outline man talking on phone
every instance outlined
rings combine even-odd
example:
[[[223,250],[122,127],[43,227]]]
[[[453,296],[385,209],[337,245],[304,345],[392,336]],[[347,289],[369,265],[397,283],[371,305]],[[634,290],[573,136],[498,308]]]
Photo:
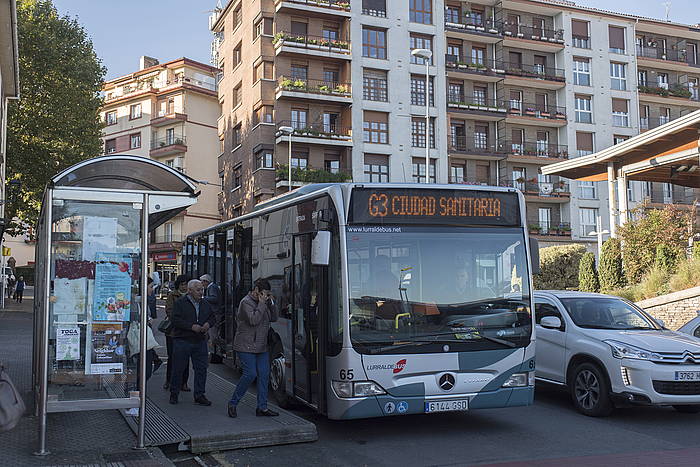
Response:
[[[253,381],[257,378],[257,401],[256,416],[278,416],[279,414],[267,407],[267,397],[270,368],[269,363],[269,351],[267,344],[267,337],[271,322],[277,321],[278,313],[272,297],[270,283],[264,279],[259,279],[255,281],[253,290],[241,301],[236,314],[236,332],[233,346],[243,366],[243,374],[228,404],[228,415],[233,418],[237,416],[237,405],[246,392]]]

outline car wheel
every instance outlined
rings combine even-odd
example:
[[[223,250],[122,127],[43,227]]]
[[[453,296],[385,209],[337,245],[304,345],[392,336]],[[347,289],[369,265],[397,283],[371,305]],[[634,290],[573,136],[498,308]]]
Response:
[[[281,345],[278,344],[270,355],[270,389],[278,405],[283,408],[289,408],[292,402],[286,392],[286,381],[285,374],[286,364],[284,354]]]
[[[582,363],[575,368],[571,377],[569,387],[574,405],[578,411],[588,416],[597,417],[607,416],[613,411],[614,407],[610,397],[610,389],[609,384],[603,373],[598,366],[590,363]]]
[[[700,406],[698,405],[673,405],[673,407],[676,411],[680,413],[693,414],[700,413]]]

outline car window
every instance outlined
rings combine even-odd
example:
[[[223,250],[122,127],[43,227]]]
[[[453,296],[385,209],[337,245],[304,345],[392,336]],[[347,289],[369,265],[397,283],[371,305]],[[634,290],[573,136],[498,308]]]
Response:
[[[630,304],[618,298],[613,297],[587,298],[562,298],[561,300],[575,324],[579,327],[597,329],[659,329],[658,325],[642,312]]]
[[[698,326],[695,330],[693,334],[695,337],[699,337],[700,339],[700,326]]]
[[[540,324],[542,318],[548,316],[554,316],[559,318],[563,324],[563,319],[557,307],[549,303],[544,302],[540,302],[535,304],[535,310],[536,324]]]

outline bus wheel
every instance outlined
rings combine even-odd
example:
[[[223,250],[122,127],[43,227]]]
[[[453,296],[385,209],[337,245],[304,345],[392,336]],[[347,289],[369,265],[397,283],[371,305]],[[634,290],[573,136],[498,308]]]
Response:
[[[275,351],[271,354],[270,371],[270,385],[271,391],[279,406],[283,408],[288,408],[290,405],[290,400],[286,392],[285,375],[285,357],[280,347],[276,346]]]

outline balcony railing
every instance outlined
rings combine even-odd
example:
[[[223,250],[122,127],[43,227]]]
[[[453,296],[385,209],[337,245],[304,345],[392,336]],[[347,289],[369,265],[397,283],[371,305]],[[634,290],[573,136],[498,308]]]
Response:
[[[159,138],[154,138],[151,142],[150,150],[158,149],[174,145],[187,145],[186,137],[182,135],[175,135],[171,137],[168,136]]]
[[[448,93],[447,102],[448,107],[474,111],[494,112],[505,113],[505,106],[501,100],[491,99],[479,96],[472,96],[456,93]]]
[[[692,86],[688,83],[678,83],[669,85],[667,84],[661,85],[644,81],[639,84],[638,89],[640,93],[653,94],[659,95],[663,97],[668,97],[668,96],[684,98],[696,101],[700,101],[700,92],[697,86]]]
[[[349,0],[345,1],[333,0],[275,0],[275,5],[283,2],[296,3],[319,7],[334,9],[338,10],[349,11],[351,9]]]
[[[350,54],[350,41],[331,39],[324,37],[308,35],[301,35],[288,32],[278,32],[273,39],[273,44],[277,47],[284,45],[303,48],[310,50],[319,50],[344,54]]]
[[[455,152],[469,154],[478,154],[499,155],[503,155],[503,149],[501,144],[491,142],[485,134],[481,137],[477,135],[472,136],[452,134],[448,136],[448,141],[450,152]]]
[[[507,75],[519,76],[533,78],[563,82],[566,80],[565,74],[565,70],[541,65],[533,65],[510,62],[504,62],[503,66]]]
[[[502,24],[496,21],[475,17],[468,15],[460,17],[453,15],[445,14],[445,29],[462,30],[469,32],[490,33],[488,34],[501,35],[502,33]]]
[[[523,180],[517,179],[515,180],[511,180],[501,181],[500,185],[516,188],[528,195],[542,197],[554,197],[552,198],[566,197],[570,196],[569,184],[563,181],[547,182],[535,182],[528,180]]]
[[[636,49],[638,57],[642,57],[662,60],[679,62],[684,63],[688,63],[688,56],[686,50],[679,50],[671,48],[663,48],[651,46],[644,46],[637,44]]]
[[[351,139],[352,133],[350,127],[344,127],[334,123],[310,123],[294,121],[283,121],[278,123],[278,128],[285,126],[294,128],[293,136],[338,140],[347,140]],[[277,136],[281,136],[285,134],[278,130]]]
[[[277,90],[301,92],[308,93],[330,95],[342,97],[351,97],[351,89],[349,83],[343,83],[318,80],[304,80],[281,76],[278,80]]]
[[[542,221],[528,223],[528,228],[530,233],[539,235],[558,236],[571,236],[571,227],[570,223],[560,222],[559,223]]]
[[[590,43],[590,37],[586,36],[572,35],[572,46],[578,48],[586,49],[590,49],[591,48]]]
[[[673,120],[674,118],[667,117],[663,116],[657,117],[640,117],[640,130],[648,130],[656,128],[669,122]]]
[[[292,181],[307,183],[338,183],[347,182],[352,180],[352,175],[351,171],[341,170],[331,172],[325,169],[320,169],[309,167],[292,167]],[[289,165],[283,164],[279,164],[276,169],[276,180],[281,181],[289,180]]]
[[[488,185],[492,185],[489,180],[468,179],[461,177],[452,177],[451,175],[449,183],[454,184],[475,185],[479,185],[483,186]]]
[[[520,24],[504,22],[503,27],[503,34],[506,36],[551,43],[564,44],[564,33],[563,29],[556,29],[542,28],[538,26],[531,26]]]
[[[503,151],[508,154],[519,156],[538,157],[556,159],[567,159],[569,156],[567,145],[552,144],[545,141],[525,142],[515,142],[507,140],[502,143]]]
[[[522,116],[547,119],[560,120],[566,121],[566,108],[561,106],[545,105],[534,103],[530,103],[517,100],[510,100],[505,103],[508,116]]]
[[[489,75],[499,75],[505,73],[502,61],[490,60],[474,60],[470,57],[460,57],[456,55],[452,55],[446,54],[445,58],[447,68],[470,73],[479,73]]]
[[[367,8],[363,8],[362,10],[362,14],[365,15],[383,18],[386,18],[386,9],[382,10],[378,10]]]
[[[184,236],[180,234],[174,234],[168,235],[162,234],[164,235],[158,235],[150,237],[150,243],[152,244],[157,243],[155,244],[162,243],[176,243],[183,242]]]

